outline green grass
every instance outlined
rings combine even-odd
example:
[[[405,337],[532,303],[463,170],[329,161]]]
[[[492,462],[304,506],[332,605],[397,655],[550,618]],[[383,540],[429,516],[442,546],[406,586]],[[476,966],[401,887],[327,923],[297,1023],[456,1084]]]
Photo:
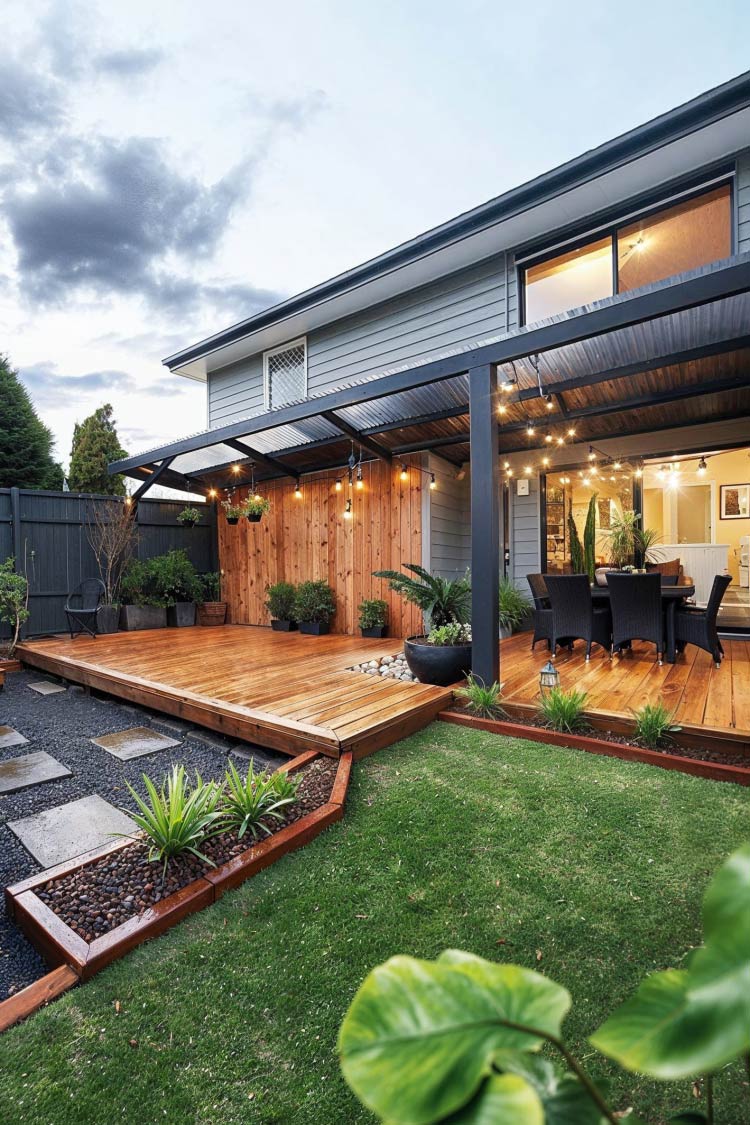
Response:
[[[89,1125],[100,1122],[217,1125],[239,1122],[339,1124],[371,1121],[340,1079],[335,1050],[336,1033],[349,1001],[368,969],[398,951],[430,958],[449,945],[539,969],[569,988],[575,1000],[565,1029],[594,1074],[615,1073],[584,1039],[650,970],[681,965],[690,946],[701,941],[699,906],[707,880],[725,856],[749,836],[747,790],[613,759],[496,737],[446,724],[437,724],[356,766],[345,821],[164,937],[140,949],[0,1039],[0,1104],[12,1122]],[[621,1075],[614,1086],[617,1108],[634,1105],[655,1123],[671,1108],[698,1106],[687,1083],[669,1086]],[[748,1121],[748,1090],[740,1101],[738,1067],[717,1080],[718,1122]]]

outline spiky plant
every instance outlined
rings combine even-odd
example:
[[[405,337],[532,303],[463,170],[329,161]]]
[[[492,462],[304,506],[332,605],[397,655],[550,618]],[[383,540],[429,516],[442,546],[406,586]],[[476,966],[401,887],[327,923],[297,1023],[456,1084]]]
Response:
[[[284,813],[280,810],[292,802],[294,796],[280,797],[278,790],[280,783],[264,772],[256,774],[251,761],[246,778],[242,777],[232,762],[229,762],[225,780],[225,788],[223,796],[223,810],[228,826],[236,828],[240,839],[249,831],[253,838],[257,839],[262,831],[269,835],[272,831],[265,822],[268,818],[279,821],[284,820]]]
[[[415,577],[391,570],[376,571],[373,576],[388,579],[390,588],[409,602],[418,606],[423,612],[427,629],[457,621],[463,623],[469,621],[471,606],[471,583],[468,574],[462,578],[448,579],[433,575],[417,564],[403,564]]]
[[[529,611],[530,603],[522,591],[518,589],[513,580],[507,577],[501,577],[499,584],[499,624],[511,632],[519,627]]]
[[[544,724],[554,730],[564,733],[575,733],[586,729],[588,725],[585,718],[584,711],[587,699],[587,693],[575,690],[566,691],[559,687],[550,689],[541,696],[539,707],[539,715]]]
[[[454,694],[463,701],[467,710],[478,717],[489,719],[508,718],[507,714],[502,705],[502,685],[496,681],[488,685],[479,677],[470,674],[466,679],[466,685],[456,689]]]
[[[682,728],[674,724],[675,711],[669,711],[662,702],[654,704],[646,704],[638,710],[633,710],[635,725],[635,736],[637,740],[647,747],[654,749],[674,741],[671,736]]]

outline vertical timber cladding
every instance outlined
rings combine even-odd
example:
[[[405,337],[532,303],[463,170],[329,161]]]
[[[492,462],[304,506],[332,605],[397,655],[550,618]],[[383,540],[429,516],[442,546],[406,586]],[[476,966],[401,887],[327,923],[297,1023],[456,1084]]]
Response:
[[[422,562],[422,502],[427,478],[419,470],[419,456],[403,458],[408,468],[408,481],[400,480],[401,458],[396,462],[371,461],[363,464],[363,489],[350,488],[346,470],[330,471],[301,479],[302,498],[294,497],[295,482],[287,479],[263,483],[260,491],[271,501],[271,510],[258,524],[243,520],[231,527],[219,513],[219,556],[223,579],[223,594],[228,604],[228,621],[239,624],[268,625],[270,618],[265,608],[266,586],[282,579],[296,583],[310,579],[326,580],[336,594],[337,612],[331,626],[333,632],[349,634],[358,633],[358,605],[365,598],[382,598],[389,603],[389,635],[404,636],[422,632],[421,612],[388,590],[386,581],[372,577],[374,570],[400,569],[402,562]],[[352,519],[343,518],[348,498],[352,498]],[[340,493],[334,488],[337,477],[343,482]],[[237,489],[238,495],[245,496],[247,489]]]

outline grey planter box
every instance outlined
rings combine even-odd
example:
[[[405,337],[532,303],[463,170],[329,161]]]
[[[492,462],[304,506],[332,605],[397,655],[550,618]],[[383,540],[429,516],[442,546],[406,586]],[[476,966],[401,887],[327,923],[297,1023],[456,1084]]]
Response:
[[[96,621],[97,633],[101,635],[116,633],[119,628],[119,623],[121,608],[116,605],[100,605],[97,610],[97,616]]]
[[[127,631],[157,629],[166,627],[166,608],[155,606],[143,606],[127,605],[122,607],[120,615],[120,628]]]
[[[194,602],[181,602],[167,608],[167,624],[171,627],[187,627],[194,626],[196,622],[196,606]]]

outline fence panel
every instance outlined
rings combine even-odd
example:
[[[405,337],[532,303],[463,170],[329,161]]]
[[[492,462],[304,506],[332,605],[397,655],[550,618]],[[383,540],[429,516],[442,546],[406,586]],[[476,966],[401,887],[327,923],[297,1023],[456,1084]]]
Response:
[[[64,611],[67,594],[84,578],[99,575],[88,534],[93,506],[109,503],[111,498],[59,492],[1,489],[0,494],[0,560],[16,554],[16,568],[28,575],[30,588],[29,605],[31,616],[24,633],[29,636],[65,631],[67,626]],[[214,506],[206,505],[201,522],[191,530],[177,523],[176,516],[184,506],[184,501],[144,500],[138,503],[137,522],[139,528],[138,557],[145,560],[175,548],[183,548],[200,573],[216,569],[216,516]],[[14,492],[18,507],[18,529],[13,522]]]

